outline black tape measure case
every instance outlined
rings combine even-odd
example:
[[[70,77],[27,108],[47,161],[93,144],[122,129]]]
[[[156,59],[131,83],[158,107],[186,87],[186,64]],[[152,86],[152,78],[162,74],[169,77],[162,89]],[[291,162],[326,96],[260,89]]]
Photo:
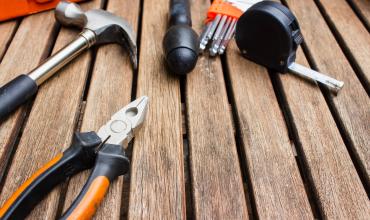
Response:
[[[236,32],[235,36],[236,42],[240,50],[245,57],[257,63],[272,69],[283,73],[287,72],[288,66],[295,61],[296,51],[297,47],[304,41],[296,18],[286,7],[278,3],[270,1],[263,1],[254,5],[245,12],[239,19],[236,28]]]

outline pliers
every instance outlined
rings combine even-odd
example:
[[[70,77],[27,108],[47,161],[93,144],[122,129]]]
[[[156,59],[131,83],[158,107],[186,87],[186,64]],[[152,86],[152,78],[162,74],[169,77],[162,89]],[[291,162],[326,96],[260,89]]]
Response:
[[[130,163],[123,148],[126,148],[135,135],[141,128],[147,112],[148,98],[144,96],[137,99],[115,113],[107,123],[101,127],[97,133],[93,131],[81,133],[75,133],[73,139],[71,146],[66,150],[58,155],[33,174],[27,181],[23,183],[4,204],[0,211],[0,220],[17,219],[24,219],[39,201],[59,183],[76,174],[81,171],[94,167],[87,181],[79,194],[73,203],[63,215],[60,219],[90,219],[94,214],[99,204],[108,190],[110,184],[115,178],[128,172]]]

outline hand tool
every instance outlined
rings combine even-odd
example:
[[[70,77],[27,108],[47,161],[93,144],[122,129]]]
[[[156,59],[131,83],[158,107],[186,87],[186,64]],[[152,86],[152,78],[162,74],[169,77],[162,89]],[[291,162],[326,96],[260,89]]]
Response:
[[[344,83],[296,63],[295,62],[297,48],[303,41],[303,37],[301,33],[299,25],[296,18],[290,10],[283,5],[279,3],[271,1],[262,1],[249,8],[239,19],[237,23],[235,37],[237,45],[243,56],[261,65],[281,73],[290,72],[316,81],[326,86],[332,91],[336,93],[343,87]]]
[[[206,49],[207,45],[210,45],[209,51],[211,56],[215,56],[218,54],[223,54],[226,48],[228,43],[233,36],[234,35],[236,23],[239,17],[250,7],[261,0],[214,0],[207,13],[207,18],[205,22],[205,26],[202,32],[200,39],[200,43],[199,47],[201,52],[202,52]]]
[[[170,0],[170,11],[169,28],[164,37],[163,41],[163,45],[165,57],[169,70],[174,73],[182,75],[190,72],[195,68],[198,57],[198,36],[195,31],[191,28],[192,24],[189,4],[189,0]]]
[[[97,133],[93,131],[89,132],[75,134],[71,146],[46,164],[29,178],[4,204],[0,211],[0,220],[17,219],[24,219],[38,202],[59,183],[83,170],[89,169],[93,167],[92,171],[87,181],[73,203],[63,215],[60,219],[90,219],[94,214],[99,204],[107,192],[109,186],[113,180],[129,171],[129,161],[123,148],[127,148],[129,143],[141,128],[146,117],[148,102],[148,98],[143,96],[130,103],[126,106],[114,114],[108,122],[100,128]]]
[[[96,44],[117,43],[129,50],[130,58],[135,69],[137,65],[137,55],[135,39],[135,34],[129,24],[124,20],[104,10],[90,10],[84,13],[77,4],[61,1],[58,5],[55,11],[56,18],[61,24],[69,26],[73,25],[84,29],[76,39],[49,58],[41,65],[33,70],[27,75],[20,75],[1,88],[0,89],[0,120],[7,116],[14,110],[37,93],[38,86],[69,62],[85,50]]]
[[[17,17],[31,14],[47,10],[54,8],[58,4],[60,0],[18,0],[14,1],[4,0],[0,0],[0,21],[4,21],[13,18]],[[74,2],[84,1],[85,0],[70,0]]]

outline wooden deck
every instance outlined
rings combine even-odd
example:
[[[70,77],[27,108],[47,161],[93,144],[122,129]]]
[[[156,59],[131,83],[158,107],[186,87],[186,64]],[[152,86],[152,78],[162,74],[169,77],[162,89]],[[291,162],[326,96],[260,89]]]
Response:
[[[146,94],[150,99],[150,106],[144,128],[135,139],[130,153],[132,160],[131,172],[114,183],[96,215],[96,219],[312,219],[370,219],[370,34],[370,2],[366,0],[284,0],[298,18],[305,40],[304,48],[298,50],[297,61],[346,82],[338,97],[314,84],[290,74],[275,74],[241,57],[234,41],[229,47],[226,55],[219,58],[200,57],[195,71],[185,77],[179,78],[167,73],[164,65],[161,42],[166,29],[168,16],[168,0],[145,1],[135,0],[95,0],[83,4],[85,8],[104,8],[127,19],[137,31],[140,58],[138,71],[133,71],[126,52],[116,45],[108,45],[93,49],[78,58],[41,87],[37,96],[0,125],[0,204],[38,168],[68,146],[74,132],[96,130],[116,111],[136,97]],[[0,24],[0,86],[21,73],[26,73],[55,51],[75,37],[78,31],[60,27],[55,21],[53,12],[49,11]],[[63,212],[80,190],[90,171],[87,171],[60,185],[41,202],[30,215],[29,219],[54,219]],[[199,32],[210,0],[192,0],[193,27]]]

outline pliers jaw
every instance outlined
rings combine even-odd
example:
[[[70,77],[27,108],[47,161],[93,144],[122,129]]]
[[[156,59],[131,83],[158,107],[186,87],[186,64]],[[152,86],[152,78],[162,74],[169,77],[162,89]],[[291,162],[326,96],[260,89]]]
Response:
[[[19,219],[24,219],[37,203],[60,182],[83,170],[89,169],[94,166],[93,170],[80,193],[72,205],[60,219],[90,219],[101,201],[109,186],[118,176],[123,175],[129,171],[130,163],[124,149],[141,128],[147,113],[148,105],[148,97],[144,96],[132,102],[114,114],[110,120],[97,132],[76,133],[71,146],[46,164],[20,187],[4,204],[0,209],[0,220]],[[82,200],[85,204],[80,206]]]
[[[99,137],[108,144],[122,145],[125,148],[142,126],[146,116],[148,107],[148,97],[143,96],[130,103],[120,110],[114,114],[108,122],[99,129],[98,134]]]

